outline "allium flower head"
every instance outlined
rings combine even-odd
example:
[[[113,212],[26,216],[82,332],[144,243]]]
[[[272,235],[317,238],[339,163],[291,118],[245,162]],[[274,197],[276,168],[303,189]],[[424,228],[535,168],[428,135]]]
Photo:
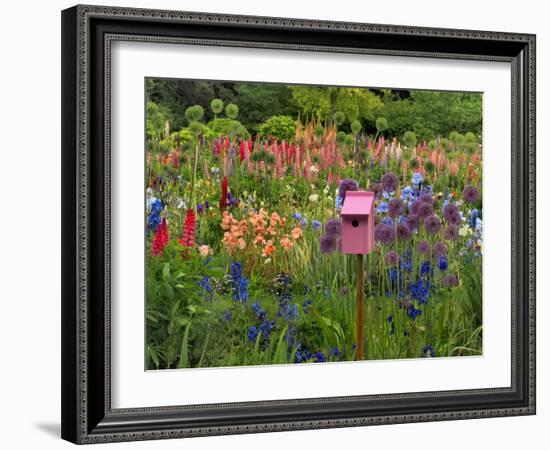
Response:
[[[432,215],[433,213],[433,207],[430,203],[419,200],[417,200],[418,204],[417,213],[420,218],[426,218]]]
[[[457,227],[453,225],[448,225],[445,230],[445,234],[444,235],[446,240],[451,240],[453,241],[458,239],[459,233]]]
[[[357,182],[355,180],[351,179],[343,179],[340,183],[339,187],[338,194],[342,199],[345,199],[345,193],[348,191],[357,191],[359,190],[359,186]]]
[[[340,236],[341,235],[342,227],[341,221],[337,219],[331,218],[333,219],[329,219],[325,226],[325,232],[327,236],[331,236],[335,238]]]
[[[320,249],[321,253],[326,254],[331,253],[335,251],[337,245],[335,236],[333,235],[323,235],[320,239]]]
[[[430,246],[429,242],[425,240],[421,240],[418,244],[417,247],[417,251],[421,254],[427,254],[430,250]]]
[[[397,225],[396,231],[396,235],[399,240],[406,240],[410,239],[411,234],[411,230],[407,224],[402,223]]]
[[[393,198],[389,200],[388,205],[388,215],[393,218],[397,217],[403,213],[405,208],[404,205],[402,201],[396,198]]]
[[[433,205],[433,198],[431,194],[430,193],[424,192],[419,196],[418,200],[422,202],[427,203],[431,205]]]
[[[432,215],[427,217],[424,221],[424,225],[425,229],[428,234],[435,234],[439,232],[441,228],[441,222],[438,216],[434,215]]]
[[[446,255],[448,250],[447,245],[443,242],[438,242],[434,244],[433,249],[432,249],[434,254],[438,256],[445,255]]]
[[[444,287],[448,287],[450,288],[458,286],[459,283],[458,278],[455,274],[447,274],[442,280],[442,284]]]
[[[407,226],[408,226],[410,231],[412,231],[418,228],[419,222],[419,217],[415,214],[409,214],[407,217],[405,222]]]
[[[380,223],[375,226],[374,234],[375,232],[375,240],[380,242],[384,244],[391,242],[394,238],[394,231],[393,227],[384,223]]]
[[[394,267],[398,264],[399,256],[397,252],[392,250],[386,254],[385,261],[385,262],[388,267]]]
[[[455,203],[448,202],[444,207],[443,210],[443,215],[446,221],[451,223],[451,219],[452,219],[454,215],[459,213],[459,210]]]
[[[398,186],[398,179],[397,177],[394,173],[390,172],[382,176],[381,182],[382,186],[382,189],[387,192],[395,192]]]
[[[477,189],[472,186],[468,186],[464,188],[463,194],[464,200],[469,203],[473,203],[477,202],[479,194]]]

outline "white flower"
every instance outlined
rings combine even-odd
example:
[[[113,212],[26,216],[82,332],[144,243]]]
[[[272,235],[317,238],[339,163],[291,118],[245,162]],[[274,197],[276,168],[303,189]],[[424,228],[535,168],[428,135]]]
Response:
[[[472,234],[472,230],[470,229],[469,225],[465,224],[459,230],[459,235],[463,237],[467,236]]]
[[[316,166],[312,165],[314,166],[311,166],[310,171],[312,173],[318,173],[319,171],[319,170]]]
[[[319,197],[318,194],[313,194],[309,196],[309,201],[313,203],[317,202]]]
[[[178,209],[182,209],[186,208],[186,205],[184,200],[180,198],[179,200],[178,198],[178,202],[177,207]]]

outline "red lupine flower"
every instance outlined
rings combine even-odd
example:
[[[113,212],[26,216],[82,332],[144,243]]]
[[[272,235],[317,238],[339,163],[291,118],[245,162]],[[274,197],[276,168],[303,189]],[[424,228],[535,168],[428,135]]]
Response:
[[[169,242],[169,235],[167,227],[166,219],[164,217],[162,221],[158,227],[153,241],[152,246],[151,252],[152,256],[157,256],[162,255],[165,248]]]
[[[182,238],[178,240],[182,246],[190,248],[194,246],[195,242],[195,233],[196,221],[195,210],[192,208],[188,208],[187,211],[182,233]]]
[[[222,189],[220,203],[220,209],[222,212],[226,209],[227,205],[228,182],[227,176],[224,176],[222,182]]]
[[[239,147],[240,153],[240,160],[242,161],[246,159],[245,146],[244,140],[243,142],[242,140]]]

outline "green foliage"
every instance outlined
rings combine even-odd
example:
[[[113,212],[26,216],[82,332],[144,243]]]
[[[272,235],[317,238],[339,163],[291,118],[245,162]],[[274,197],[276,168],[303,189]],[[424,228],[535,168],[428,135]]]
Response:
[[[164,125],[165,121],[169,118],[169,113],[165,109],[160,107],[156,103],[149,101],[146,106],[146,131],[148,138],[159,140],[163,136]]]
[[[382,132],[388,129],[389,125],[387,119],[383,117],[379,117],[376,121],[375,125],[378,132]]]
[[[221,135],[238,136],[248,139],[250,135],[249,131],[237,120],[232,119],[228,118],[216,118],[208,123],[207,125],[212,131],[216,138]]]
[[[337,126],[339,126],[343,124],[346,118],[345,113],[341,111],[336,111],[334,114],[334,121]]]
[[[403,137],[403,141],[406,145],[408,148],[416,146],[417,140],[416,134],[412,131],[408,131],[404,133]]]
[[[189,123],[188,129],[193,136],[197,136],[200,135],[203,129],[203,124],[195,120]]]
[[[219,114],[223,111],[224,105],[223,101],[217,97],[210,102],[210,106],[212,111],[215,115]]]
[[[185,116],[189,123],[194,122],[200,121],[203,118],[204,114],[204,109],[202,106],[198,105],[195,105],[188,107],[185,112]]]
[[[354,120],[351,124],[351,129],[353,134],[356,135],[361,131],[362,125],[360,121],[358,120]]]
[[[289,141],[294,138],[296,131],[296,121],[292,117],[284,115],[280,115],[276,116],[272,116],[259,126],[258,131],[264,136],[272,136],[280,140],[285,140]]]
[[[235,104],[231,103],[226,106],[225,111],[228,118],[232,119],[236,119],[237,115],[238,117],[239,110],[238,106]]]

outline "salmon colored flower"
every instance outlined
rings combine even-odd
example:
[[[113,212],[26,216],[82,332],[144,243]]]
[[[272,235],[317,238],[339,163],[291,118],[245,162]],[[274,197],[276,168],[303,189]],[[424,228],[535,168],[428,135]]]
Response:
[[[268,257],[274,253],[276,249],[274,245],[273,244],[272,240],[268,240],[262,252],[262,256],[264,257]]]
[[[280,242],[285,251],[289,251],[293,246],[294,244],[292,240],[285,234],[281,239]]]
[[[206,257],[210,255],[214,252],[213,251],[208,245],[203,245],[199,246],[199,252],[200,256],[205,257]]]
[[[237,246],[240,250],[244,250],[246,247],[246,243],[244,239],[243,238],[239,238],[237,241]]]
[[[293,228],[291,232],[291,235],[294,240],[296,240],[302,237],[303,233],[302,229],[298,226],[294,228]]]

